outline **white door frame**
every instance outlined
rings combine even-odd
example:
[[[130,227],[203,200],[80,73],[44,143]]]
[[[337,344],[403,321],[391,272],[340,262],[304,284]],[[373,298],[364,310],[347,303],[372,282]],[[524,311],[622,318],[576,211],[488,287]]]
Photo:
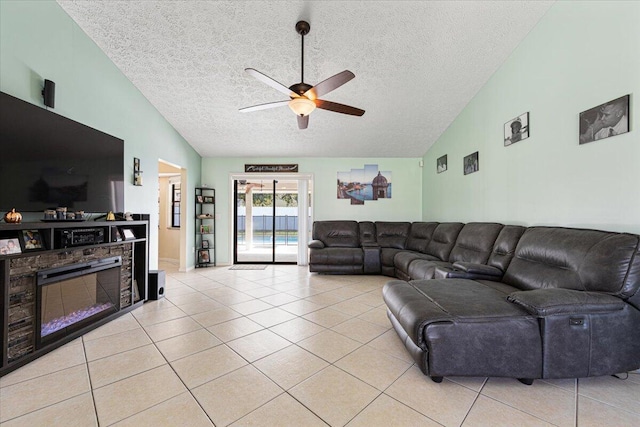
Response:
[[[267,174],[253,173],[229,173],[229,216],[230,220],[229,235],[229,247],[230,261],[232,261],[235,242],[234,237],[234,233],[236,225],[234,219],[234,180],[298,180],[298,246],[297,265],[302,266],[308,265],[308,244],[310,237],[310,226],[313,222],[313,193],[311,193],[311,201],[308,197],[309,192],[313,192],[313,181],[314,177],[312,173],[271,173]],[[308,219],[306,207],[311,205],[310,214],[311,219]],[[305,194],[300,194],[302,189]]]

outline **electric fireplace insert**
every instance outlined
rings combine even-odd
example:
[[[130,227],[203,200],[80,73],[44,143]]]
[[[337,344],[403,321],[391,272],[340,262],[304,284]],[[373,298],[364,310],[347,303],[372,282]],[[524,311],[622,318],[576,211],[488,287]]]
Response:
[[[120,310],[120,284],[122,260],[120,256],[116,256],[98,260],[39,271],[36,277],[37,301],[36,316],[37,314],[36,349],[41,347],[64,337]]]

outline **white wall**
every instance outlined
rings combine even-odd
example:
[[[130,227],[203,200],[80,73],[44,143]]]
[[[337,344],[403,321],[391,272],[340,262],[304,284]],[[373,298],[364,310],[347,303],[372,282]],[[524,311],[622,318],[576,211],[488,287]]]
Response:
[[[555,4],[517,49],[476,96],[424,157],[423,216],[424,220],[461,221],[498,221],[525,225],[554,224],[640,233],[640,115],[636,98],[640,93],[640,2],[568,2],[562,1]],[[631,94],[631,132],[583,145],[578,144],[578,113],[626,94]],[[528,110],[530,114],[530,138],[507,147],[503,146],[503,124]],[[466,176],[462,173],[463,156],[479,150],[480,171]],[[449,171],[436,174],[436,158],[448,154]]]
[[[419,166],[419,158],[289,158],[204,158],[202,162],[202,183],[216,190],[216,211],[220,218],[216,223],[216,248],[219,264],[232,263],[232,254],[228,249],[231,236],[232,212],[230,202],[230,173],[244,173],[244,164],[299,164],[299,173],[311,173],[314,177],[312,202],[315,220],[345,219],[375,221],[416,221],[421,219],[421,180],[422,170]],[[392,198],[373,201],[366,201],[364,205],[351,205],[349,200],[337,199],[337,173],[355,168],[363,168],[365,164],[378,164],[380,170],[388,170],[392,172],[391,180],[393,188]]]

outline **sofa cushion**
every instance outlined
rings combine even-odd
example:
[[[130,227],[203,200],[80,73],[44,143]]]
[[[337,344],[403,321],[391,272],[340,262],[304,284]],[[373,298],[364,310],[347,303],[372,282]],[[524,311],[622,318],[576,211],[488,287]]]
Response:
[[[546,288],[560,288],[589,291],[604,292],[624,298],[633,295],[637,290],[640,283],[627,281],[631,261],[638,247],[639,243],[637,235],[590,230],[553,227],[531,227],[526,230],[520,239],[515,254],[502,281],[523,290]]]
[[[327,247],[322,249],[310,251],[310,264],[319,265],[358,265],[362,267],[364,260],[364,251],[360,248],[343,248],[337,247],[329,248]]]
[[[381,248],[386,248],[405,249],[406,242],[409,232],[411,226],[411,222],[375,222],[376,230],[376,239]],[[392,259],[390,265],[394,265]],[[385,264],[384,260],[382,264]]]
[[[359,238],[359,229],[357,221],[341,221],[317,221],[313,223],[312,239],[322,241],[327,248],[334,247],[356,248],[360,246]]]
[[[431,240],[434,232],[439,223],[436,222],[416,222],[411,224],[409,235],[407,239],[406,248],[411,251],[426,253],[427,246]]]
[[[542,348],[538,320],[523,308],[507,301],[505,291],[516,289],[486,286],[485,282],[460,279],[418,280],[409,282],[393,281],[387,283],[383,289],[383,296],[391,317],[395,318],[394,328],[400,328],[416,346],[428,353],[428,357],[420,357],[416,362],[430,364],[422,370],[432,375],[512,376],[520,378],[539,378],[542,374]]]
[[[359,236],[361,244],[364,246],[365,244],[376,243],[376,236],[375,223],[368,221],[359,222]]]
[[[464,224],[460,223],[439,223],[434,232],[432,238],[424,252],[437,258],[442,261],[448,261],[450,253],[454,246],[460,232],[463,228]]]
[[[455,242],[455,244],[449,256],[449,261],[453,263],[459,261],[480,264],[485,264],[489,258],[497,237],[502,229],[504,225],[496,223],[467,223],[460,231]]]
[[[494,244],[491,254],[487,263],[489,265],[498,268],[502,271],[506,271],[514,255],[518,242],[525,230],[524,226],[505,225],[501,230]]]

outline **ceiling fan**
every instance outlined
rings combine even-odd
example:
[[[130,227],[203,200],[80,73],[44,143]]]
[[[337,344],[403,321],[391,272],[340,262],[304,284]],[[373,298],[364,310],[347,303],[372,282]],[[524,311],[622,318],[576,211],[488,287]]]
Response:
[[[342,104],[318,99],[322,96],[338,88],[355,77],[351,71],[345,70],[321,82],[314,86],[304,83],[304,36],[310,32],[310,24],[305,21],[298,21],[295,27],[296,31],[301,35],[302,42],[301,65],[301,82],[287,87],[264,74],[252,68],[245,69],[246,72],[260,81],[289,96],[290,100],[277,101],[239,109],[240,112],[249,112],[273,108],[288,105],[297,116],[299,129],[307,129],[309,120],[309,115],[316,107],[322,109],[349,115],[362,116],[365,112],[364,110]]]

